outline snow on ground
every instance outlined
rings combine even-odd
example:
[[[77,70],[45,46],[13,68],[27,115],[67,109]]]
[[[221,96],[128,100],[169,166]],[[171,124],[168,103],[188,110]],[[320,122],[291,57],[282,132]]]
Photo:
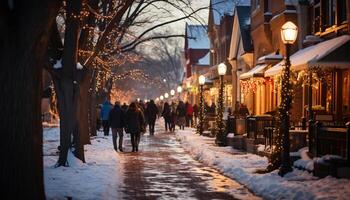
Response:
[[[73,157],[72,154],[69,155],[70,167],[63,167],[55,168],[54,166],[58,158],[57,147],[59,144],[59,128],[45,128],[43,133],[44,137],[43,154],[44,152],[44,167],[45,189],[47,199],[67,199],[67,197],[71,197],[74,199],[88,200],[105,199],[118,199],[118,187],[122,181],[122,168],[119,164],[120,156],[115,152],[113,148],[111,136],[98,136],[91,139],[91,145],[85,145],[85,149],[86,163],[83,163]]]
[[[219,170],[226,175],[245,185],[256,194],[266,199],[349,199],[350,195],[350,180],[344,179],[337,179],[330,176],[322,179],[318,179],[308,172],[295,169],[282,178],[277,174],[277,170],[270,173],[262,174],[254,173],[259,169],[265,169],[268,164],[268,161],[266,157],[262,157],[252,154],[241,152],[230,147],[218,147],[214,146],[214,139],[196,135],[194,129],[188,129],[184,130],[178,130],[176,134],[177,138],[181,141],[183,147],[191,153],[196,159],[213,167]]]

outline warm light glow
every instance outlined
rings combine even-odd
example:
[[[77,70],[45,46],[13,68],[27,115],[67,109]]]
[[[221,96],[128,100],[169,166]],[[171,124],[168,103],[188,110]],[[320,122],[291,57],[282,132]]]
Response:
[[[162,94],[160,97],[160,100],[163,100],[164,98],[164,96]]]
[[[186,82],[186,87],[188,90],[191,86],[191,83],[189,82],[190,81]]]
[[[158,98],[156,98],[157,103],[160,99]]]
[[[140,98],[137,98],[138,103],[140,100]]]
[[[164,95],[165,98],[168,98],[169,96],[168,92],[167,94],[166,92]]]
[[[163,82],[166,82],[166,79],[163,79]]]
[[[199,78],[199,83],[200,85],[204,85],[206,80],[205,81],[205,76],[204,75],[200,75]]]
[[[293,44],[296,40],[298,32],[298,28],[297,27],[293,22],[289,21],[282,26],[281,31],[281,37],[284,44]]]
[[[218,66],[218,74],[221,75],[225,75],[227,70],[227,66],[223,63],[220,63]]]
[[[171,90],[170,92],[171,96],[174,96],[175,94],[175,90]]]
[[[177,87],[177,92],[180,93],[182,92],[182,87],[180,86]]]

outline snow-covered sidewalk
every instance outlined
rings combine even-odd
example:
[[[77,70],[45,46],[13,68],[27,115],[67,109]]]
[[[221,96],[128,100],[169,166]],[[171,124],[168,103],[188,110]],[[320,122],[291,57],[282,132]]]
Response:
[[[67,199],[67,197],[71,197],[74,199],[94,200],[99,199],[118,199],[118,187],[122,181],[122,168],[120,165],[120,155],[114,151],[111,136],[98,136],[91,139],[91,145],[85,145],[85,151],[86,163],[81,162],[70,155],[69,160],[70,167],[63,167],[55,168],[54,166],[58,158],[57,147],[59,144],[59,128],[45,128],[43,133],[44,139],[43,151],[44,155],[44,166],[45,188],[47,199]]]
[[[256,194],[266,199],[341,199],[350,199],[350,180],[344,179],[338,179],[331,177],[327,177],[322,179],[318,179],[308,172],[295,169],[283,178],[278,175],[276,171],[265,174],[260,174],[256,173],[256,170],[261,169],[265,169],[268,164],[268,161],[266,157],[262,157],[252,154],[240,152],[235,150],[230,147],[218,147],[214,146],[214,139],[196,135],[194,129],[187,129],[183,131],[179,129],[176,134],[177,138],[181,141],[183,147],[187,150],[197,159],[206,164],[219,170],[226,175],[245,185]]]

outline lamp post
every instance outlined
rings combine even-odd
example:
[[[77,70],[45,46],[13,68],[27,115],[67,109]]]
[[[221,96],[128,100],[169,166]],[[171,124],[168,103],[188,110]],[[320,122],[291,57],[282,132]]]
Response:
[[[218,105],[216,123],[217,128],[216,131],[216,144],[219,146],[224,146],[225,142],[225,135],[224,133],[225,129],[223,120],[224,104],[224,75],[226,74],[227,68],[226,64],[222,63],[221,62],[218,66],[218,73],[220,77],[220,83],[219,94]]]
[[[204,120],[204,103],[203,90],[203,86],[205,83],[205,76],[201,75],[200,75],[198,80],[200,87],[200,94],[199,111],[199,123],[197,127],[197,134],[198,132],[201,136],[202,135],[204,130],[203,126]]]
[[[167,93],[166,94],[165,92],[164,97],[166,100],[169,96],[169,94]]]
[[[162,101],[164,100],[164,96],[162,94],[160,97],[161,102]]]
[[[180,95],[182,91],[182,87],[180,86],[178,86],[177,89],[177,91],[179,95],[179,101],[181,99],[180,96]]]
[[[281,36],[282,40],[286,47],[286,54],[285,67],[282,78],[282,84],[281,99],[282,101],[280,105],[280,121],[281,119],[280,133],[282,133],[282,161],[278,175],[283,176],[288,172],[292,171],[292,167],[290,165],[290,143],[289,136],[290,120],[289,111],[291,107],[291,103],[292,99],[291,100],[290,77],[290,65],[291,67],[290,58],[290,49],[292,44],[296,41],[298,30],[296,25],[289,21],[282,26],[281,31]]]

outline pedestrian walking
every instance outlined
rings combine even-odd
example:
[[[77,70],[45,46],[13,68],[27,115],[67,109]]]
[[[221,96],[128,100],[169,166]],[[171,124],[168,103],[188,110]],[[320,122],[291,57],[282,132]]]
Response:
[[[184,101],[180,101],[176,109],[176,115],[177,123],[180,128],[180,129],[184,130],[184,127],[186,123],[186,108],[184,103],[182,102]]]
[[[166,103],[165,101],[163,110],[162,115],[163,119],[164,117],[165,127],[165,131],[168,131],[168,127],[170,131],[171,114],[171,110],[169,105],[167,101]]]
[[[189,104],[187,101],[186,105],[187,103],[186,110],[186,123],[187,127],[192,127],[193,125],[193,108],[190,102]]]
[[[131,103],[125,115],[125,118],[126,132],[131,134],[131,140],[132,148],[132,152],[138,151],[138,148],[140,140],[141,132],[142,132],[144,128],[143,128],[145,121],[144,123],[144,118],[143,114],[139,108],[138,108],[134,102],[132,103]]]
[[[110,129],[108,121],[109,115],[110,112],[113,107],[111,103],[110,103],[108,99],[106,99],[102,106],[101,111],[102,126],[103,126],[104,135],[107,136],[109,135],[109,129]]]
[[[121,108],[120,106],[120,102],[116,101],[113,109],[110,111],[109,116],[109,123],[112,129],[112,135],[113,145],[116,152],[119,149],[120,152],[123,152],[123,137],[124,119],[124,112]],[[118,135],[119,137],[119,147],[118,149],[117,141]]]
[[[176,117],[176,105],[173,101],[171,108],[170,121],[170,131],[173,132],[175,131],[175,127],[176,121],[177,120]]]
[[[150,135],[154,135],[155,130],[154,130],[156,118],[157,118],[158,110],[158,109],[155,103],[154,104],[154,100],[150,100],[150,101],[147,106],[145,112],[145,116],[148,122],[149,127],[149,131]]]

